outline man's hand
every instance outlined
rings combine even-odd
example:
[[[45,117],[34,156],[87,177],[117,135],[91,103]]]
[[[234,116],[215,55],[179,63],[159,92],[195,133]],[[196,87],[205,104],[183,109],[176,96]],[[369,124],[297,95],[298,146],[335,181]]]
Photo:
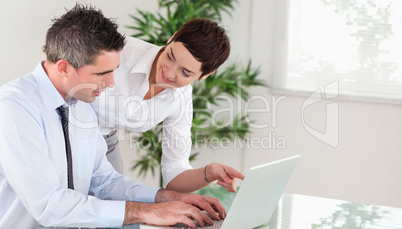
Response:
[[[218,180],[217,184],[223,186],[227,191],[231,192],[235,192],[236,190],[236,178],[243,180],[244,179],[244,175],[233,168],[223,164],[217,163],[212,163],[207,166],[206,171],[206,178],[211,182],[217,180]]]
[[[195,227],[198,225],[192,220],[195,220],[199,226],[206,226],[204,224],[213,225],[212,220],[202,210],[206,211],[213,219],[217,220],[224,219],[226,215],[226,212],[223,206],[218,199],[210,197],[194,194],[180,193],[163,189],[162,189],[157,192],[155,199],[155,203],[152,204],[148,203],[126,202],[126,208],[124,221],[124,225],[139,223],[144,223],[156,225],[174,225],[180,223],[188,225],[190,227]]]
[[[210,197],[194,194],[182,193],[171,191],[160,189],[157,194],[155,201],[160,202],[179,201],[196,207],[207,212],[214,220],[218,220],[226,218],[226,211],[225,209],[218,199]],[[219,215],[218,217],[217,212]]]
[[[188,225],[190,227],[195,227],[197,226],[192,219],[193,219],[197,222],[199,226],[205,226],[205,222],[209,225],[213,225],[212,220],[198,208],[179,201],[172,201],[174,202],[156,203],[152,204],[148,203],[126,202],[126,210],[124,222],[123,224],[125,225],[137,223],[143,223],[155,225],[174,225],[180,223]]]

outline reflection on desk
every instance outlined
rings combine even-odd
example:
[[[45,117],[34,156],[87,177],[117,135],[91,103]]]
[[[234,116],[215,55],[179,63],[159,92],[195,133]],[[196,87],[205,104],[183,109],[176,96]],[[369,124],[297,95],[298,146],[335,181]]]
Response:
[[[283,194],[281,199],[278,204],[277,208],[268,223],[260,226],[258,229],[263,229],[267,228],[272,229],[353,229],[391,229],[402,228],[402,209],[382,206],[369,205],[325,198],[294,194]],[[235,194],[226,192],[226,190],[220,186],[212,184],[196,193],[219,198],[225,208],[230,210],[230,206],[234,198]],[[141,227],[137,224],[122,227],[122,229],[138,229]]]
[[[274,229],[361,229],[389,229],[402,228],[402,209],[389,207],[363,204],[350,202],[339,200],[310,196],[294,194],[283,194],[281,199],[278,204],[277,208],[269,221],[266,225],[262,225],[259,229],[265,228]],[[210,186],[196,192],[199,194],[216,197],[222,202],[226,209],[229,209],[235,194],[225,192],[225,188],[212,184]]]
[[[280,229],[284,228],[289,229],[325,229],[329,228],[334,229],[344,229],[353,228],[372,229],[402,228],[402,209],[382,206],[369,205],[332,199],[292,194],[283,194],[276,211],[269,223],[270,228]]]

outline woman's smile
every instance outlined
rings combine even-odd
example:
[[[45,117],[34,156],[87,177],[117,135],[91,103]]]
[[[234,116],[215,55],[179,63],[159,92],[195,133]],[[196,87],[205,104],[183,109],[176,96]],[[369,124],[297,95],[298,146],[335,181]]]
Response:
[[[163,71],[163,70],[162,68],[161,74],[161,78],[167,83],[173,83],[174,81],[169,80],[165,75]]]

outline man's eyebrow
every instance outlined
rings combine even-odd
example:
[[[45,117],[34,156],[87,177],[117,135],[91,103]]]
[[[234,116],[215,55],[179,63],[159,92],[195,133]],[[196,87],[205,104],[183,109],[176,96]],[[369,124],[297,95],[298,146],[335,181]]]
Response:
[[[108,70],[103,72],[95,73],[93,74],[100,75],[104,75],[112,72],[119,67],[119,65],[113,70]]]
[[[174,55],[173,51],[170,47],[170,52],[174,60],[176,61],[176,59]],[[184,70],[190,73],[195,74],[194,72],[188,69],[183,67]]]

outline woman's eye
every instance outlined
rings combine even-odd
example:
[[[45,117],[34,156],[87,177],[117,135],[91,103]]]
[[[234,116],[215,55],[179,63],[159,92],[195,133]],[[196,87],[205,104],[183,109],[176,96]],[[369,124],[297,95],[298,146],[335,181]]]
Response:
[[[182,71],[183,73],[186,77],[191,77],[184,71]]]
[[[173,60],[172,59],[169,53],[168,52],[167,56],[169,60]]]

